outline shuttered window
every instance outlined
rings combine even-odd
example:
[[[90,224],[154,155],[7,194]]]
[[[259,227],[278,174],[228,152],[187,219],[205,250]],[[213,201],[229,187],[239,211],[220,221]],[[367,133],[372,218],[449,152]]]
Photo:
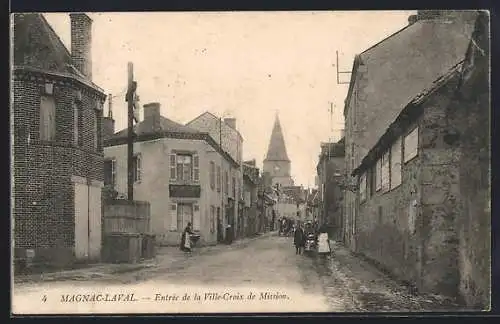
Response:
[[[175,180],[176,178],[176,156],[175,154],[171,154],[170,157],[170,179]]]
[[[135,182],[140,181],[142,177],[142,159],[141,154],[137,154],[134,156],[133,163],[133,169],[134,175],[133,173],[133,178]]]
[[[367,196],[366,192],[367,190],[367,182],[366,173],[365,173],[361,175],[360,180],[360,198],[361,202],[364,202],[366,200]]]
[[[210,184],[210,188],[213,190],[215,190],[215,163],[212,161],[210,161],[210,168],[209,172]]]
[[[418,155],[418,127],[417,127],[406,136],[404,140],[404,161],[405,163],[409,161]]]
[[[199,156],[196,154],[194,154],[193,157],[193,180],[197,182],[198,181],[199,181],[200,174],[199,165]]]
[[[382,187],[382,158],[379,158],[376,163],[375,169],[376,167],[375,174],[375,179],[376,187],[376,191],[379,191]]]
[[[217,166],[216,177],[217,187],[217,191],[220,192],[221,190],[221,167],[219,166]]]
[[[41,95],[40,110],[40,140],[46,141],[50,141],[55,140],[56,124],[56,105],[54,97],[49,95]]]
[[[402,159],[402,142],[401,138],[398,138],[391,148],[391,167],[390,178],[391,186],[390,184],[391,189],[395,188],[401,185],[402,179],[402,165],[401,167]]]
[[[170,213],[171,220],[170,221],[170,230],[172,231],[176,231],[177,229],[177,208],[177,204],[173,203],[175,204],[171,204]]]
[[[382,181],[382,191],[385,192],[389,190],[390,188],[390,151],[388,151],[383,154],[382,159],[382,169],[381,173]]]

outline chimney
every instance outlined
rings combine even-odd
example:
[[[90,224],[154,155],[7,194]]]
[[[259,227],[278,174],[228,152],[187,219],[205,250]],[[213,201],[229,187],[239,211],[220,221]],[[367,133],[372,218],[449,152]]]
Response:
[[[236,118],[225,118],[224,121],[228,126],[236,130]]]
[[[70,13],[71,31],[71,50],[72,64],[85,76],[90,80],[92,79],[92,65],[91,46],[92,36],[91,38],[92,30],[92,19],[87,15],[83,13]]]
[[[144,105],[144,122],[148,125],[150,126],[152,131],[155,132],[160,130],[160,103],[156,102],[152,102],[154,103],[149,103]]]

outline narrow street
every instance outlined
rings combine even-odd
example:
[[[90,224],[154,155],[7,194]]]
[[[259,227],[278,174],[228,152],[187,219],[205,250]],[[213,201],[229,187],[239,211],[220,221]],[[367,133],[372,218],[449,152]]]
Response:
[[[175,248],[164,248],[159,251],[156,264],[139,270],[100,276],[93,274],[86,276],[83,269],[78,276],[58,280],[57,276],[50,281],[15,284],[12,304],[22,312],[45,312],[41,309],[21,309],[25,305],[32,308],[34,299],[47,298],[40,306],[48,305],[51,312],[63,311],[108,313],[141,312],[177,313],[182,312],[292,312],[416,311],[451,309],[444,302],[434,298],[411,295],[406,288],[397,284],[367,263],[353,256],[343,248],[336,247],[334,257],[326,261],[303,255],[296,255],[292,243],[292,238],[273,235],[256,239],[236,246],[222,246],[202,253],[194,252],[192,256],[185,256]],[[90,303],[61,302],[61,296],[68,294],[94,294],[126,294],[134,293],[135,302]],[[199,294],[202,300],[186,302],[181,299],[186,293],[190,295]],[[252,292],[257,296],[251,302],[246,298]],[[29,298],[32,303],[24,303]],[[269,298],[263,296],[267,291]]]

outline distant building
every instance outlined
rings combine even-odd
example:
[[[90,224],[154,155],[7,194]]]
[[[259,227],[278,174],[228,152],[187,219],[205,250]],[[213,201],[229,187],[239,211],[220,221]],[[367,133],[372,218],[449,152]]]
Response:
[[[345,165],[344,158],[345,154],[344,137],[338,143],[322,143],[317,168],[319,197],[322,205],[321,212],[319,219],[319,224],[327,224],[330,230],[330,234],[334,240],[343,241],[343,236],[344,228],[343,224],[344,204],[343,200],[344,192],[343,182]]]
[[[12,110],[13,126],[12,158],[13,192],[13,240],[16,258],[34,257],[33,262],[66,264],[75,261],[99,260],[101,247],[101,188],[103,184],[103,153],[100,133],[101,129],[102,108],[105,96],[102,90],[92,82],[91,41],[92,21],[86,14],[70,14],[71,30],[71,53],[67,49],[42,14],[13,14],[13,57],[12,78],[13,100]]]
[[[236,181],[230,181],[229,174],[239,167],[236,161],[227,153],[221,149],[219,145],[209,134],[175,122],[160,115],[160,103],[151,103],[144,106],[144,120],[134,126],[136,137],[134,145],[134,199],[148,201],[151,205],[151,225],[158,243],[162,245],[179,245],[181,234],[189,221],[193,224],[193,230],[200,233],[202,244],[215,244],[225,236],[224,208],[234,208],[234,205],[227,205],[228,200],[234,201],[236,194]],[[106,185],[112,185],[125,199],[127,190],[127,134],[129,130],[125,129],[113,135],[106,142],[105,154],[106,158]]]
[[[258,187],[260,179],[259,169],[256,166],[255,160],[250,161],[243,162],[243,185],[244,207],[243,217],[241,221],[243,234],[245,236],[251,236],[258,233]]]
[[[293,186],[294,184],[293,180],[290,174],[291,170],[291,162],[287,154],[285,142],[281,126],[278,115],[276,116],[270,140],[267,154],[263,162],[263,172],[266,172],[270,174],[272,181],[272,185],[279,184],[279,186]]]
[[[355,60],[349,94],[346,101],[346,167],[356,180],[359,189],[349,193],[347,234],[351,234],[348,242],[351,248],[375,260],[400,278],[416,286],[419,290],[456,297],[473,308],[487,309],[490,302],[490,279],[491,253],[489,138],[488,130],[489,116],[489,65],[488,14],[471,11],[454,11],[427,15],[421,12],[412,18],[409,26],[358,56]]]

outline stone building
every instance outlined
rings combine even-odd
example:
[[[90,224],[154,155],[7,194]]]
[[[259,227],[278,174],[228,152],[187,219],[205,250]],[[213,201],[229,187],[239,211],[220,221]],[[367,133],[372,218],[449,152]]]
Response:
[[[244,208],[243,191],[243,169],[242,164],[243,138],[237,128],[235,118],[220,118],[209,112],[205,112],[185,125],[191,128],[206,133],[218,143],[224,152],[226,152],[236,164],[224,166],[222,159],[219,163],[215,160],[217,177],[218,179],[220,173],[221,180],[233,194],[225,194],[221,201],[221,209],[225,211],[221,216],[222,226],[225,228],[230,228],[229,233],[234,238],[238,237],[240,226],[237,221],[242,218]]]
[[[245,206],[244,204],[243,224],[242,228],[245,236],[250,236],[254,235],[258,233],[258,194],[259,174],[259,170],[256,166],[256,160],[244,162],[243,167],[243,191]]]
[[[490,301],[490,235],[491,227],[489,211],[489,136],[487,128],[489,113],[489,82],[488,17],[483,13],[467,11],[412,17],[410,26],[399,32],[398,46],[393,47],[391,38],[377,47],[386,47],[378,55],[376,48],[357,57],[351,88],[358,89],[357,100],[351,91],[346,103],[348,115],[355,113],[359,127],[346,133],[355,136],[362,148],[354,152],[355,164],[350,169],[359,186],[355,196],[353,240],[357,251],[371,258],[420,290],[456,297],[472,307],[486,309]],[[381,62],[385,62],[383,53],[391,53],[392,79],[385,80]],[[381,99],[387,98],[383,106],[374,105]],[[365,66],[362,72],[356,71],[362,61]],[[405,64],[398,65],[399,57],[404,57]],[[425,40],[415,36],[426,34]],[[346,137],[346,145],[354,139]],[[370,114],[375,111],[377,118]]]
[[[91,34],[93,22],[88,15],[75,13],[70,15],[71,27],[71,53],[64,45],[42,14],[14,14],[13,18],[12,117],[12,163],[13,187],[12,197],[13,241],[16,258],[34,258],[32,262],[66,264],[75,261],[99,260],[101,247],[101,189],[103,181],[103,152],[101,140],[101,126],[102,108],[105,98],[103,91],[92,82]]]
[[[227,174],[238,168],[238,164],[229,154],[222,150],[219,144],[209,134],[175,122],[160,115],[160,103],[144,104],[144,120],[133,127],[136,137],[134,145],[134,199],[149,201],[151,206],[151,225],[159,245],[174,245],[179,244],[181,234],[188,222],[192,223],[194,231],[201,235],[201,243],[208,245],[216,244],[224,236],[223,219],[224,208],[233,207],[222,203],[229,200],[234,200],[237,194],[234,181],[230,184]],[[127,128],[110,137],[105,143],[106,169],[106,182],[111,183],[122,197],[126,197],[127,187]],[[223,179],[222,174],[227,175]]]
[[[345,150],[344,143],[345,139],[343,138],[335,143],[322,143],[317,167],[318,185],[319,195],[322,206],[320,216],[318,220],[320,224],[327,224],[329,228],[331,238],[338,241],[343,241],[343,201],[344,191],[342,179],[343,180],[345,163],[344,160]]]

